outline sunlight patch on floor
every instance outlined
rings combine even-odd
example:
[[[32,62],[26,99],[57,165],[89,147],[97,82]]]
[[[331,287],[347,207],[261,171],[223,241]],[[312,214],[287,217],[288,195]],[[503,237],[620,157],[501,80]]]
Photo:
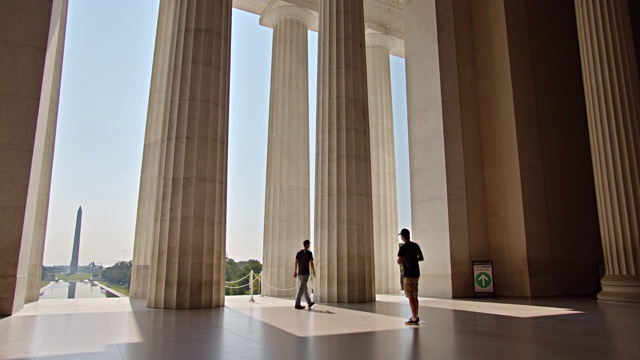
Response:
[[[489,302],[485,300],[463,300],[445,299],[427,298],[419,297],[419,303],[420,307],[427,307],[471,312],[522,318],[526,318],[550,316],[575,314],[583,312],[571,309],[520,304],[509,304],[505,303]],[[375,300],[383,302],[408,303],[407,299],[403,296],[393,295],[378,294]]]
[[[347,309],[321,304],[316,304],[311,311],[294,309],[294,302],[290,299],[285,299],[266,297],[254,296],[255,302],[249,302],[249,296],[226,297],[226,306],[291,334],[303,337],[357,333],[403,329],[411,329],[404,323],[407,319],[396,317]]]

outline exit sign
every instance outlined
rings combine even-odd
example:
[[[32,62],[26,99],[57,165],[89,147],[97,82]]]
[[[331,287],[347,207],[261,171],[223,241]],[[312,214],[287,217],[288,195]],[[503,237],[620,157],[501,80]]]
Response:
[[[474,285],[474,291],[476,294],[493,295],[494,291],[494,281],[492,267],[492,261],[473,261],[472,264],[473,269]]]

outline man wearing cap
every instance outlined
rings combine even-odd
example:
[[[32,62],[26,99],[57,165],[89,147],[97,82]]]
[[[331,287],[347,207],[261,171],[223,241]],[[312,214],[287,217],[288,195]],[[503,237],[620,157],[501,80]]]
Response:
[[[300,280],[300,284],[295,303],[295,309],[304,309],[305,307],[301,305],[301,299],[303,292],[310,311],[314,303],[310,298],[307,288],[307,284],[310,274],[309,267],[313,272],[314,277],[316,274],[313,261],[313,253],[309,250],[310,244],[310,240],[304,240],[303,243],[304,248],[297,253],[296,256],[294,268],[294,278],[298,278]]]
[[[398,254],[397,263],[403,266],[404,280],[404,287],[405,295],[409,300],[412,316],[405,324],[408,325],[419,325],[418,308],[418,281],[420,276],[419,261],[423,261],[424,257],[418,244],[410,241],[410,231],[404,227],[399,234],[404,244],[399,249]]]

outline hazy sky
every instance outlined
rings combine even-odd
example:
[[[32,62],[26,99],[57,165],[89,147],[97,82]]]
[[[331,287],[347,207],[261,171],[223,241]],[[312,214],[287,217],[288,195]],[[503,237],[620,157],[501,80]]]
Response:
[[[129,0],[91,1],[71,0],[69,5],[60,106],[55,148],[53,175],[44,260],[45,265],[66,264],[70,262],[77,208],[82,205],[83,219],[79,262],[84,265],[92,261],[108,266],[119,260],[132,259],[140,173],[152,62],[158,11],[158,0]],[[237,260],[262,259],[262,247],[272,30],[259,25],[259,16],[233,9],[232,27],[227,228],[227,254]],[[392,85],[396,144],[399,227],[410,227],[409,192],[404,60],[391,56]],[[314,181],[317,33],[309,32],[309,87],[311,180]],[[311,200],[313,205],[314,187],[311,183]]]

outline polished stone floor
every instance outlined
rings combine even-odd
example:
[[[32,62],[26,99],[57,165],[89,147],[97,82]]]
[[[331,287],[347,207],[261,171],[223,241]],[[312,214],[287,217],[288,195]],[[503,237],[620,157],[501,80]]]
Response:
[[[406,299],[400,295],[378,295],[378,302],[365,304],[318,304],[310,311],[293,309],[293,300],[259,297],[250,303],[248,297],[227,297],[225,308],[200,310],[150,310],[141,303],[118,298],[107,299],[43,300],[26,306],[24,310],[13,316],[0,319],[0,359],[332,359],[640,359],[640,304],[606,303],[587,298],[560,298],[533,300],[449,300],[420,298],[420,326],[414,327],[403,325],[410,313]]]

